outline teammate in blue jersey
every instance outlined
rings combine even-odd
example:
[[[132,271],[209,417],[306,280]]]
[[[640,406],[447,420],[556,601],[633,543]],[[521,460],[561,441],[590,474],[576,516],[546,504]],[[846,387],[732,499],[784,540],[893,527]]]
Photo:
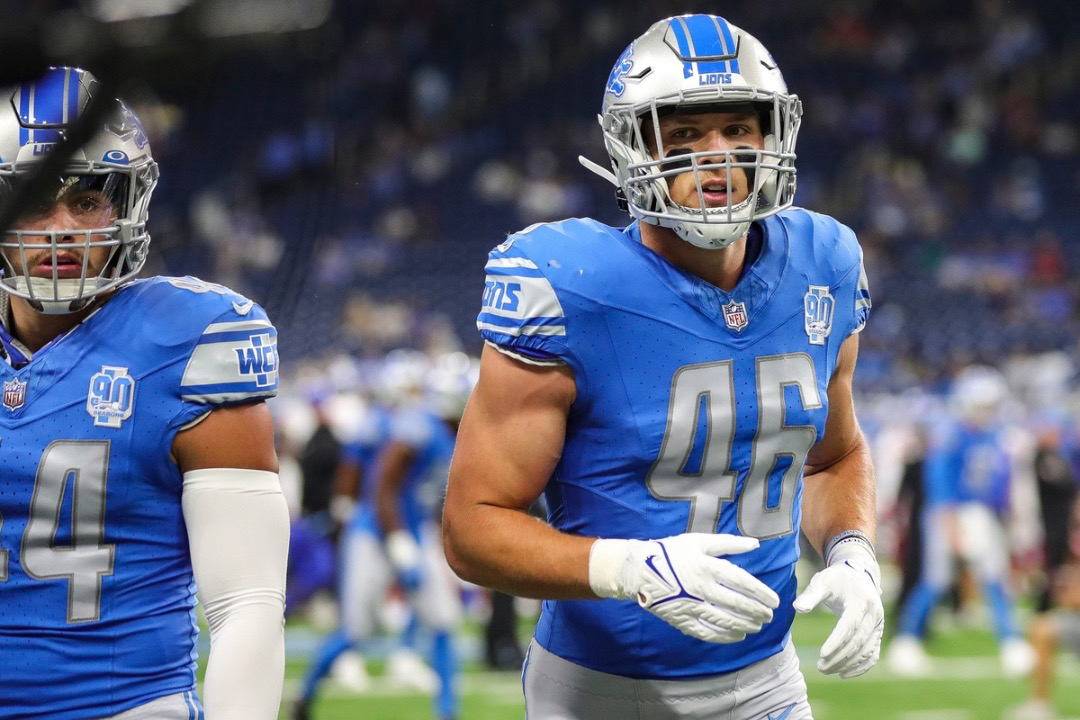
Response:
[[[293,720],[307,720],[322,679],[332,671],[339,682],[356,691],[365,691],[371,680],[356,644],[374,635],[376,620],[384,603],[391,576],[383,549],[383,534],[376,517],[375,502],[379,472],[377,459],[390,439],[392,411],[373,403],[364,405],[348,439],[342,445],[341,456],[335,481],[335,494],[331,504],[331,513],[343,526],[338,548],[340,575],[339,609],[341,619],[339,627],[327,637],[316,652],[304,678],[300,695],[292,711]],[[386,673],[392,680],[424,692],[434,692],[439,683],[435,675],[415,651],[417,623],[416,614],[412,613],[397,647],[387,659]],[[408,363],[416,369],[415,382],[417,392],[422,387],[423,373],[414,359],[423,355],[415,352]],[[396,405],[411,388],[400,388],[391,404]],[[386,394],[391,382],[380,382],[380,394]],[[380,380],[387,381],[387,374],[402,374],[392,370],[380,373]]]
[[[0,413],[0,717],[63,720],[124,717],[185,720],[204,717],[263,720],[277,717],[284,663],[282,626],[289,516],[278,481],[271,420],[264,399],[275,394],[278,383],[275,330],[258,305],[224,288],[192,278],[135,279],[147,258],[147,205],[159,174],[141,127],[126,105],[116,102],[114,112],[0,240],[0,344],[3,403]],[[0,91],[0,193],[10,199],[13,186],[36,167],[70,128],[101,87],[89,73],[73,68],[51,68],[39,81]],[[197,596],[209,623],[210,647],[202,699],[196,696]]]
[[[438,677],[438,687],[435,696],[435,715],[442,720],[460,717],[460,700],[457,687],[459,667],[452,641],[454,632],[459,628],[463,613],[458,584],[447,566],[441,543],[438,521],[458,424],[473,383],[472,362],[462,353],[451,353],[438,358],[425,380],[424,401],[400,408],[392,418],[389,442],[380,454],[375,509],[390,568],[404,589],[420,622],[431,634],[431,665]]]
[[[875,554],[874,480],[867,446],[854,414],[851,388],[860,332],[871,304],[854,233],[834,219],[791,206],[795,188],[794,146],[803,106],[787,90],[775,61],[756,39],[718,16],[689,15],[660,20],[621,54],[606,85],[600,121],[613,172],[582,161],[615,184],[634,221],[622,230],[583,218],[535,226],[511,236],[490,253],[478,327],[486,341],[479,380],[460,427],[444,512],[444,542],[451,565],[464,579],[512,593],[546,599],[523,670],[528,717],[608,719],[635,717],[810,718],[806,688],[789,635],[794,613],[823,604],[840,618],[821,650],[818,670],[852,678],[877,662],[884,619]],[[827,562],[797,599],[795,571],[800,527]],[[526,511],[542,492],[546,497],[550,524],[539,523]]]
[[[1011,594],[1008,587],[1009,554],[1005,520],[1008,514],[1013,461],[1008,451],[1007,431],[1000,415],[1009,391],[1002,374],[990,367],[974,366],[963,369],[954,382],[951,399],[956,418],[939,426],[926,458],[924,528],[921,576],[900,612],[896,636],[890,644],[888,662],[895,673],[912,676],[928,675],[932,667],[920,644],[930,612],[955,579],[954,560],[963,560],[981,583],[992,615],[1004,674],[1021,677],[1033,668],[1034,652],[1017,627]]]

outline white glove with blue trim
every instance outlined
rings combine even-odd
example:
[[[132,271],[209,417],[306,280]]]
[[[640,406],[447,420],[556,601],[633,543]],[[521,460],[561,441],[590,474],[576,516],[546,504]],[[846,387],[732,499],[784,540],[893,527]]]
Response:
[[[601,598],[636,599],[640,606],[686,634],[704,641],[716,643],[739,642],[771,620],[780,600],[774,591],[745,570],[717,556],[744,553],[759,546],[757,539],[723,534],[688,533],[659,540],[647,541],[611,539],[598,539],[591,548],[589,564],[589,580],[592,590]]]
[[[880,569],[870,545],[863,542],[842,542],[830,553],[829,566],[815,574],[806,588],[794,601],[794,609],[804,614],[822,603],[839,618],[836,626],[821,648],[817,669],[824,674],[838,673],[841,678],[846,679],[863,674],[875,665],[879,659],[884,623],[884,611],[881,598]]]

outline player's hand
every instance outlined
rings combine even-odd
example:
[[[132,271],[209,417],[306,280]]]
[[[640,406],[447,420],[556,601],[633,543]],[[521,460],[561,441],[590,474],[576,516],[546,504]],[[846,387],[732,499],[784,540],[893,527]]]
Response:
[[[872,668],[878,662],[884,625],[884,612],[881,599],[880,572],[879,566],[869,547],[861,542],[839,544],[832,554],[829,567],[815,574],[807,587],[794,601],[794,609],[803,614],[822,604],[839,617],[836,627],[822,646],[817,666],[819,671],[826,674],[838,673],[844,679],[858,676]]]
[[[419,588],[423,579],[421,548],[414,537],[409,531],[402,529],[397,529],[388,534],[386,538],[386,552],[399,583],[406,592],[411,592]]]
[[[718,556],[742,553],[755,549],[759,544],[756,539],[724,534],[688,533],[654,541],[602,539],[595,542],[590,553],[589,574],[590,585],[597,596],[622,599],[635,599],[645,609],[686,634],[704,641],[718,643],[735,643],[760,630],[771,619],[780,599],[769,587],[743,569]]]

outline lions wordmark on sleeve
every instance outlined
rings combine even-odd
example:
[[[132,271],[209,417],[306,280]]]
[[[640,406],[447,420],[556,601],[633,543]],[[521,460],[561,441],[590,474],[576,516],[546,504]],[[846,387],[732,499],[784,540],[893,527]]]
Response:
[[[278,386],[277,332],[271,323],[263,318],[215,323],[208,326],[199,340],[186,366],[181,383],[181,392],[184,400],[209,404],[218,404],[270,397],[276,394]]]
[[[513,337],[544,335],[553,336],[566,334],[566,320],[563,309],[550,282],[530,259],[517,257],[491,258],[485,268],[487,275],[482,303],[483,308],[477,320],[478,329]]]

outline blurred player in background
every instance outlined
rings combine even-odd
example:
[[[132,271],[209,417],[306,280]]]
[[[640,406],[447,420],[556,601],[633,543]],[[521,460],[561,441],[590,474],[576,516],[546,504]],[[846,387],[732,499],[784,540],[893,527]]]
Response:
[[[1020,676],[1031,670],[1033,658],[1030,646],[1021,638],[1008,585],[1009,549],[1005,521],[1009,508],[1012,460],[1007,451],[1001,412],[1010,392],[1000,372],[985,366],[971,366],[957,374],[951,394],[956,421],[936,429],[926,460],[922,575],[900,612],[897,634],[889,648],[889,663],[895,673],[918,676],[930,673],[930,664],[920,642],[930,612],[955,579],[955,564],[960,561],[977,576],[992,614],[995,633],[999,641],[1002,669],[1009,676]]]
[[[371,638],[386,599],[388,571],[383,547],[384,537],[378,522],[375,505],[379,476],[379,456],[390,440],[394,411],[421,403],[430,363],[421,352],[400,350],[390,353],[376,377],[371,397],[359,404],[359,416],[346,423],[350,429],[342,445],[330,511],[341,528],[338,549],[340,581],[339,603],[340,623],[319,648],[306,672],[301,692],[293,711],[296,720],[308,718],[321,680],[331,671],[338,682],[357,693],[366,690],[371,681],[358,642]],[[438,678],[415,652],[418,621],[410,605],[410,616],[398,647],[387,661],[387,676],[400,683],[430,693],[438,688]]]
[[[421,628],[431,633],[431,669],[416,660],[398,670],[398,676],[412,672],[414,683],[425,681],[433,668],[436,674],[435,715],[440,720],[460,717],[460,700],[457,685],[459,667],[452,640],[463,619],[459,585],[447,566],[440,540],[438,523],[458,423],[473,383],[474,363],[463,353],[452,353],[439,357],[430,366],[417,352],[388,357],[379,385],[401,388],[385,430],[386,435],[373,462],[373,500],[347,536],[343,550],[342,621],[346,639],[359,648],[375,634],[378,612],[395,580],[403,588]],[[311,697],[305,698],[297,706],[297,717],[308,717]]]
[[[1077,429],[1066,404],[1069,396],[1068,382],[1051,382],[1050,396],[1032,398],[1035,409],[1033,424],[1037,445],[1034,461],[1043,536],[1043,574],[1036,598],[1035,611],[1028,633],[1035,655],[1029,700],[1006,713],[1007,720],[1048,720],[1057,717],[1053,705],[1052,688],[1055,671],[1055,656],[1060,644],[1080,656],[1080,506],[1078,502],[1077,445]]]
[[[791,207],[795,188],[794,148],[803,107],[788,91],[774,59],[754,37],[716,16],[690,15],[660,20],[626,49],[608,78],[600,121],[614,173],[587,163],[613,182],[634,220],[625,230],[582,219],[532,226],[491,251],[479,327],[486,341],[478,384],[463,420],[447,495],[443,534],[451,564],[465,579],[516,594],[547,599],[524,665],[524,690],[529,717],[607,719],[637,717],[647,706],[650,717],[811,718],[806,689],[789,633],[794,615],[823,603],[841,618],[820,652],[818,669],[847,678],[867,672],[877,661],[883,622],[875,534],[874,480],[866,443],[855,418],[851,390],[859,338],[871,304],[854,233],[830,217]],[[797,599],[795,570],[800,526],[827,564]],[[551,526],[528,516],[528,507],[545,492]]]
[[[259,306],[223,287],[188,277],[135,279],[148,256],[147,207],[159,173],[138,119],[118,101],[108,120],[0,241],[4,271],[0,284],[0,379],[2,383],[0,483],[0,716],[66,718],[126,717],[186,720],[203,715],[196,689],[196,588],[208,622],[211,641],[202,703],[209,718],[267,720],[277,717],[284,663],[283,612],[289,515],[280,489],[270,413],[263,401],[277,391],[276,331]],[[72,68],[52,68],[39,81],[0,91],[0,191],[9,199],[13,188],[61,139],[101,87],[88,72]]]

